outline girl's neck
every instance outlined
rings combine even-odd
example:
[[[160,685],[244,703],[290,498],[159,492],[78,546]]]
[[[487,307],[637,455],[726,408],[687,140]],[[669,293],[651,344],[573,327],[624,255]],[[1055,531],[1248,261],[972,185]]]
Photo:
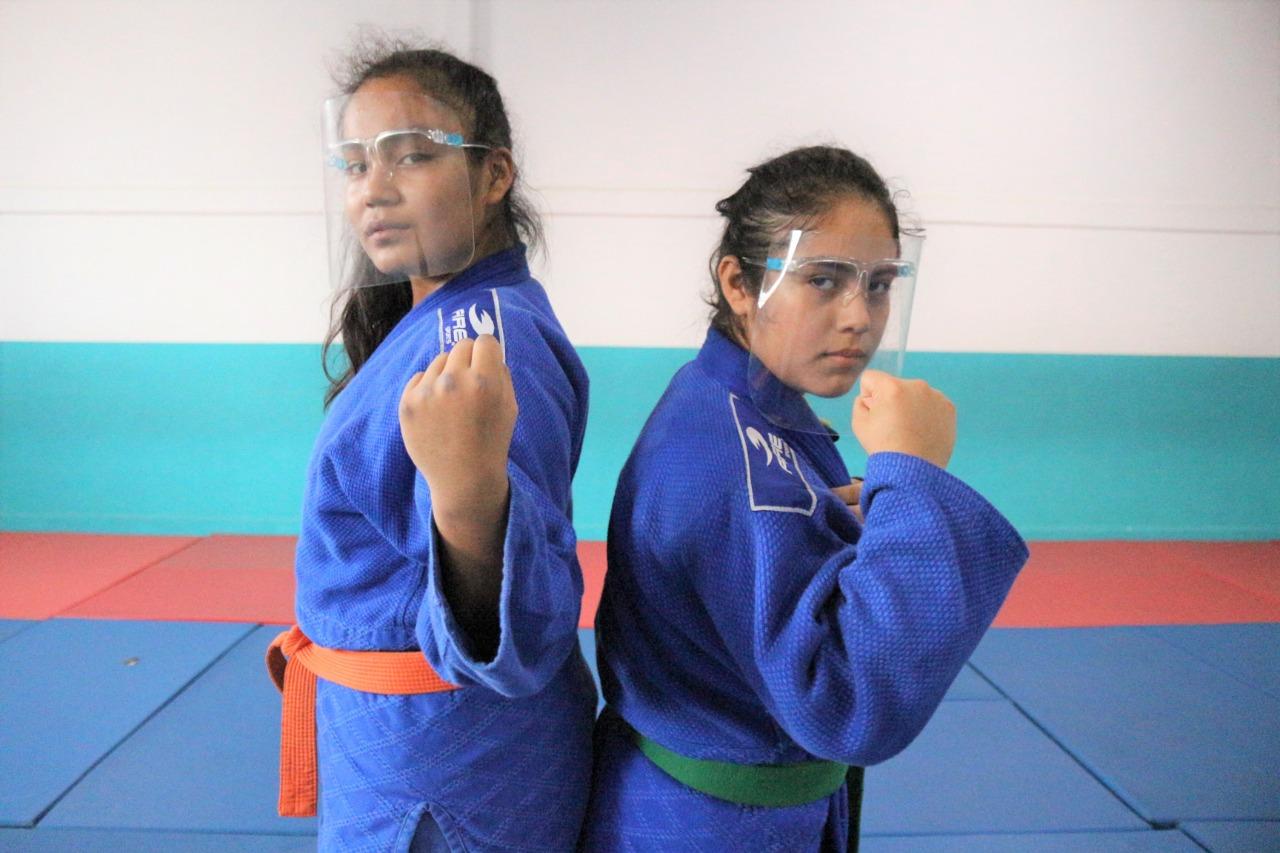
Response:
[[[413,276],[410,277],[413,299],[412,305],[415,307],[443,286],[455,276],[484,258],[508,248],[512,245],[512,240],[504,233],[494,233],[497,229],[489,229],[485,236],[476,246],[471,261],[465,269],[443,276],[430,278]]]

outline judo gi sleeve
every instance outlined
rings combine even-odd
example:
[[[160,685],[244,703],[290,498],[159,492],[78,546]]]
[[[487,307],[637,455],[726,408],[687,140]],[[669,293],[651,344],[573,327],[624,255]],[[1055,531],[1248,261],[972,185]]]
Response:
[[[958,479],[923,459],[883,452],[869,458],[861,501],[866,521],[860,533],[848,508],[822,488],[812,514],[753,509],[746,500],[733,500],[730,509],[730,571],[721,576],[708,601],[719,630],[771,714],[794,742],[817,757],[863,766],[883,761],[900,752],[919,734],[995,616],[1028,552],[1013,527],[980,495]]]
[[[467,637],[457,623],[442,584],[439,545],[430,514],[430,496],[421,475],[415,481],[415,503],[420,522],[431,527],[427,558],[427,587],[417,622],[417,638],[427,659],[442,677],[458,685],[482,685],[508,697],[531,695],[545,687],[577,644],[577,624],[584,582],[576,553],[576,537],[570,517],[570,485],[580,443],[585,401],[579,402],[566,369],[531,321],[522,323],[519,315],[509,311],[505,343],[519,411],[508,459],[510,494],[502,557],[498,649],[492,660],[479,660],[469,647]]]

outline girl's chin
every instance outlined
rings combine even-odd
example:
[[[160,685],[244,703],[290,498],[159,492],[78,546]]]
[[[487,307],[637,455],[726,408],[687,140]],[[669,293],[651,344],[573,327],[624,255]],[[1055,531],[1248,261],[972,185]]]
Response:
[[[396,276],[408,281],[411,277],[436,278],[466,268],[472,261],[475,252],[469,247],[464,247],[448,255],[443,255],[429,260],[415,253],[406,254],[365,250],[375,269],[384,276]]]
[[[861,371],[850,375],[842,376],[837,379],[826,378],[828,379],[804,383],[801,388],[805,393],[824,398],[834,398],[843,396],[852,390]]]
[[[397,257],[388,253],[375,251],[367,253],[375,268],[382,274],[386,276],[398,275],[403,277],[407,280],[410,275],[418,275],[422,272],[421,267],[421,262],[412,262],[402,257]]]

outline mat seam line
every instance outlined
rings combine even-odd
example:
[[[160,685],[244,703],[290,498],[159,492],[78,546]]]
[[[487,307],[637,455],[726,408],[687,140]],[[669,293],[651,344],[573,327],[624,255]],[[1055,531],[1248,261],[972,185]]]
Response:
[[[1280,695],[1275,694],[1268,690],[1246,680],[1239,675],[1200,655],[1195,651],[1157,633],[1155,637],[1196,661],[1218,673],[1227,677],[1253,691],[1259,692],[1272,699],[1280,700]],[[1155,629],[1186,627],[1181,625],[1163,625],[1161,626],[1134,626],[1138,627],[1149,627]],[[1251,625],[1262,624],[1276,624],[1278,623],[1234,623]],[[1220,626],[1205,626],[1209,627],[1222,627]]]
[[[1172,541],[1162,541],[1159,549],[1164,551],[1167,557],[1176,563],[1203,576],[1223,583],[1236,589],[1274,603],[1280,603],[1280,596],[1265,590],[1259,590],[1251,588],[1243,584],[1237,579],[1228,574],[1221,574],[1212,566],[1206,566],[1197,559],[1186,554],[1174,546],[1183,543]],[[1271,542],[1276,540],[1261,540],[1265,542]]]
[[[45,618],[77,618],[75,617],[65,617],[61,615],[83,604],[91,599],[103,594],[167,560],[193,547],[208,537],[193,537],[192,541],[143,565],[134,571],[99,589],[78,600]]]
[[[1014,709],[1060,749],[1066,755],[1152,831],[1161,831],[1152,822],[1143,816],[1129,799],[1123,796],[1102,778],[1100,774],[1086,764],[1083,759],[1070,749],[1044,725],[1036,719],[1019,703],[982,671],[971,659],[968,664],[1015,708]],[[1171,827],[1161,827],[1165,829],[1179,829],[1176,823]]]
[[[1204,569],[1197,567],[1196,572],[1247,593],[1256,596],[1273,603],[1280,604],[1280,596],[1274,595],[1268,591],[1257,590],[1241,584],[1237,579],[1217,574],[1211,569]]]
[[[32,825],[33,829],[76,787],[91,773],[133,736],[172,703],[259,627],[256,623],[240,623],[248,626],[244,633],[235,638],[231,643],[162,702],[156,708],[112,745],[80,774],[51,802],[34,818]]]

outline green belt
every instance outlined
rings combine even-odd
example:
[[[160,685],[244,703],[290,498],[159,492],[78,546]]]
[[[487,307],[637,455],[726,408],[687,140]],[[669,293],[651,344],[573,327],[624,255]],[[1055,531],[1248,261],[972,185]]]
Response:
[[[642,752],[655,764],[673,778],[691,788],[718,798],[743,805],[777,807],[800,805],[825,798],[839,790],[850,770],[849,766],[838,762],[821,760],[784,765],[749,765],[690,758],[678,754],[633,730],[636,742]]]

